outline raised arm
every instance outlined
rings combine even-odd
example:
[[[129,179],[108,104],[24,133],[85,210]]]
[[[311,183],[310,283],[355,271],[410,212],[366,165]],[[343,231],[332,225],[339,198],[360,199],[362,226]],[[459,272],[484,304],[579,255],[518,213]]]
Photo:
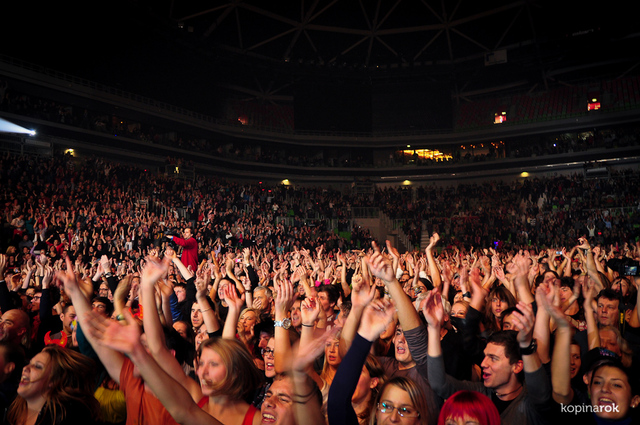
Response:
[[[220,329],[220,324],[216,313],[211,306],[207,297],[207,284],[210,274],[207,263],[206,265],[201,266],[196,273],[196,278],[194,283],[196,288],[196,301],[197,301],[202,313],[204,325],[205,325],[208,333],[214,333]]]
[[[55,276],[63,283],[65,292],[70,298],[75,308],[80,325],[86,330],[87,327],[86,314],[90,313],[92,309],[87,298],[84,295],[78,286],[77,277],[74,273],[70,259],[66,257],[66,271],[58,271]],[[120,375],[124,361],[124,356],[119,352],[110,348],[98,344],[96,339],[92,335],[85,333],[87,339],[93,348],[107,371],[111,377],[116,383],[120,383]],[[104,320],[111,320],[106,318]]]
[[[533,330],[535,323],[535,317],[532,305],[519,301],[516,306],[520,312],[516,311],[513,314],[514,326],[514,330],[518,331],[517,339],[519,343],[521,350],[529,347],[533,340]],[[536,350],[533,353],[521,356],[523,359],[524,371],[529,373],[534,372],[541,368],[542,364]]]
[[[537,289],[542,295],[536,297],[541,307],[538,311],[539,315],[541,310],[545,310],[546,314],[554,319],[557,326],[555,334],[555,342],[551,364],[551,380],[553,393],[552,394],[553,398],[556,402],[566,404],[570,403],[573,398],[573,391],[571,387],[570,365],[571,361],[570,354],[570,348],[572,336],[572,328],[564,313],[560,309],[552,291],[548,290],[553,286],[545,287],[541,286]]]
[[[590,278],[595,282],[597,291],[604,289],[604,284],[601,278],[596,266],[592,249],[586,237],[582,237],[578,239],[580,244],[577,248],[582,249],[586,258],[586,266],[587,272]]]
[[[367,305],[371,303],[375,297],[376,293],[376,286],[371,284],[360,276],[354,276],[353,281],[353,286],[351,294],[351,308],[340,334],[340,352],[343,358],[351,345],[358,329],[361,317]]]
[[[528,251],[524,251],[524,254],[520,253],[515,256],[513,262],[515,266],[512,270],[515,274],[514,283],[517,296],[519,300],[527,304],[530,304],[534,302],[534,298],[529,285],[528,275],[532,260],[529,255]]]
[[[165,256],[169,257],[173,264],[177,267],[185,281],[193,277],[193,274],[184,264],[178,257],[173,249],[167,249],[165,252]],[[177,241],[177,238],[173,239]]]
[[[588,350],[598,347],[600,347],[600,338],[594,308],[593,309],[595,294],[595,290],[594,286],[591,282],[587,281],[582,288],[584,300],[583,307],[587,328]]]
[[[377,244],[373,243],[374,253],[367,262],[372,275],[381,279],[387,288],[391,297],[395,304],[398,312],[398,318],[404,332],[421,326],[421,322],[413,305],[410,298],[404,292],[394,273],[392,264],[390,260],[381,254],[380,250]],[[389,241],[386,245],[390,246]]]
[[[200,389],[196,382],[186,376],[181,366],[166,346],[163,330],[157,310],[155,296],[156,292],[155,287],[157,281],[166,275],[171,259],[166,256],[161,262],[157,257],[147,256],[146,263],[141,275],[141,300],[144,311],[143,320],[147,342],[151,355],[165,371],[167,373],[172,376],[183,386],[187,389],[194,399],[199,399],[201,395]]]
[[[226,276],[230,281],[234,282],[239,294],[244,294],[245,290],[240,280],[235,276],[234,271],[234,262],[232,257],[228,256],[225,263]],[[251,304],[246,304],[249,305]]]
[[[116,350],[127,355],[135,365],[148,386],[175,420],[182,424],[205,425],[217,425],[222,424],[196,405],[188,391],[159,366],[157,362],[146,351],[140,342],[140,329],[134,322],[130,314],[127,310],[124,315],[129,325],[123,326],[116,322],[110,321],[98,314],[91,312],[85,314],[86,332],[103,349]]]
[[[352,289],[350,287],[347,281],[347,264],[345,254],[341,253],[338,253],[338,259],[340,263],[341,267],[340,274],[341,272],[341,284],[344,296],[347,297],[350,295]]]
[[[547,309],[543,308],[539,308],[536,315],[534,330],[533,334],[538,344],[537,350],[542,363],[546,364],[551,361],[550,350],[551,328],[550,330],[550,317]],[[540,306],[541,300],[547,293],[551,293],[551,297],[555,296],[555,288],[553,284],[541,283],[536,292],[536,296],[537,305]]]
[[[330,425],[357,425],[358,419],[351,402],[353,394],[356,390],[363,367],[372,344],[381,334],[392,321],[395,309],[391,302],[383,298],[371,302],[365,309],[357,332],[358,336],[353,345],[345,355],[336,373],[329,392],[327,409]]]
[[[237,331],[237,326],[240,313],[245,302],[242,296],[238,297],[235,287],[229,284],[224,287],[223,292],[224,300],[227,304],[229,309],[223,328],[223,332],[222,337],[228,339],[235,339]]]
[[[335,336],[335,329],[321,333],[306,343],[300,343],[299,348],[293,359],[291,366],[294,388],[294,403],[293,408],[297,424],[314,425],[327,425],[321,410],[321,403],[316,396],[318,391],[318,387],[315,382],[308,374],[312,367],[313,362],[323,351],[327,340]]]
[[[275,342],[274,359],[274,367],[277,372],[282,372],[286,370],[292,359],[291,352],[291,343],[289,335],[289,330],[281,326],[275,326],[274,333]],[[282,323],[287,317],[293,303],[294,295],[293,285],[288,280],[283,280],[281,284],[276,288],[274,302],[275,300],[275,322]]]
[[[441,291],[442,280],[441,276],[440,271],[435,260],[434,254],[435,248],[440,238],[438,233],[433,233],[430,239],[429,244],[425,250],[427,260],[429,268],[429,271],[433,285]]]

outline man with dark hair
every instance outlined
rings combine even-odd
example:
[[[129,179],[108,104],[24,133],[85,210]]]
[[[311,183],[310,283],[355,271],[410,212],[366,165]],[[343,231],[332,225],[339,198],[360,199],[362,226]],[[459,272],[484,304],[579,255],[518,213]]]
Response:
[[[106,316],[110,318],[114,310],[114,305],[107,297],[99,296],[93,298],[91,307],[94,310]]]
[[[520,313],[515,310],[514,331],[499,331],[492,334],[487,342],[482,363],[482,383],[458,380],[445,373],[440,337],[441,318],[444,313],[440,296],[438,292],[429,294],[423,304],[423,310],[428,326],[428,371],[429,381],[434,390],[440,397],[447,398],[457,391],[464,390],[478,391],[490,397],[500,413],[503,424],[532,424],[545,423],[544,412],[550,408],[551,384],[536,351],[536,343],[532,336],[535,319],[532,305],[519,302],[517,306]]]
[[[340,292],[338,288],[334,285],[322,285],[317,288],[317,297],[321,307],[325,313],[326,317],[327,329],[333,326],[336,319],[335,308],[338,301],[340,297]]]
[[[501,330],[505,331],[509,330],[513,330],[514,326],[514,318],[513,313],[515,312],[522,313],[518,310],[516,306],[508,308],[503,311],[500,320],[501,326]]]
[[[191,227],[186,227],[183,232],[183,238],[172,236],[166,236],[183,248],[181,258],[182,263],[187,267],[191,266],[191,272],[194,273],[197,271],[198,263],[198,245],[196,240],[193,236],[193,231]]]

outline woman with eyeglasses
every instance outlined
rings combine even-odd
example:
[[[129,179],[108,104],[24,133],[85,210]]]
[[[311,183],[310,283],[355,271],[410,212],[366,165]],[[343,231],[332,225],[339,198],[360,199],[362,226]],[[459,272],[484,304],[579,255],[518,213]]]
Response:
[[[264,382],[261,387],[257,390],[252,403],[259,410],[265,398],[265,395],[273,382],[274,377],[276,376],[274,351],[275,353],[275,338],[271,336],[265,348],[261,349],[261,353],[264,361]]]
[[[399,376],[392,378],[383,385],[375,404],[375,416],[373,413],[369,419],[369,425],[381,425],[393,423],[399,423],[405,425],[426,425],[428,422],[428,410],[425,396],[421,388],[412,380],[405,377]]]
[[[370,302],[363,311],[357,333],[336,374],[329,393],[327,410],[329,425],[354,425],[398,423],[412,425],[427,424],[429,418],[426,399],[422,389],[413,381],[404,377],[395,377],[381,385],[384,376],[373,376],[369,369],[364,366],[372,344],[394,318],[395,306],[385,299],[378,299]],[[363,391],[365,397],[369,397],[365,405],[370,406],[368,411],[363,411],[361,400]]]

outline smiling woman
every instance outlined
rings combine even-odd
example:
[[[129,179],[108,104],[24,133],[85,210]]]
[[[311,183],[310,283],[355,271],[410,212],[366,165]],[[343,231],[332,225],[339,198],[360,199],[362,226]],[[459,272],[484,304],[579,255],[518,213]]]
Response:
[[[54,345],[50,345],[34,356],[29,364],[24,367],[18,390],[18,395],[8,411],[7,420],[8,424],[21,424],[30,425],[36,423],[46,423],[58,425],[69,424],[91,424],[96,422],[98,413],[98,401],[93,397],[95,365],[91,359],[74,351]]]
[[[640,405],[640,397],[638,389],[638,381],[637,377],[632,377],[630,370],[626,368],[616,361],[606,360],[592,368],[593,371],[589,391],[591,395],[591,401],[593,408],[593,413],[597,418],[609,420],[612,424],[623,423],[636,423],[640,417],[637,407]],[[625,422],[632,418],[631,422]]]

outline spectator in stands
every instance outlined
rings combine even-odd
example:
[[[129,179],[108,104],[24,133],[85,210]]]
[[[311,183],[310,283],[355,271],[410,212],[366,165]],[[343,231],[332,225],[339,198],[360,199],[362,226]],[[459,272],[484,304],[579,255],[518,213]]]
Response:
[[[198,244],[196,240],[193,236],[193,229],[190,227],[186,227],[183,231],[182,238],[171,235],[167,237],[178,245],[182,247],[181,261],[193,273],[197,270],[198,264]]]

